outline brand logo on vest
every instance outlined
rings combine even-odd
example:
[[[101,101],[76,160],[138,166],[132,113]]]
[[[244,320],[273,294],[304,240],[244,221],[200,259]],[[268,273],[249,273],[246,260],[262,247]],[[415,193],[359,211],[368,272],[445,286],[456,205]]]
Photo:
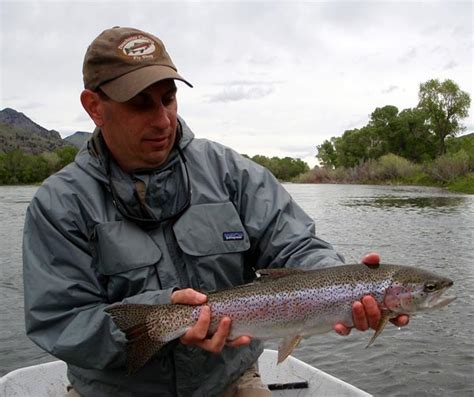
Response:
[[[223,235],[223,239],[224,241],[228,241],[243,240],[244,238],[244,233],[241,231],[234,231],[230,232],[224,232]]]

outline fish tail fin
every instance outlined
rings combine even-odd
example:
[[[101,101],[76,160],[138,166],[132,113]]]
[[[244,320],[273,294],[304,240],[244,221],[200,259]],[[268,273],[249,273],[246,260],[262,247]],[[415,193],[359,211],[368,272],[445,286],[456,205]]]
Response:
[[[384,329],[390,318],[390,317],[389,313],[384,313],[386,314],[383,314],[381,319],[377,327],[376,331],[373,335],[366,347],[367,348],[371,346],[379,335],[381,334]]]
[[[165,342],[157,341],[152,340],[149,336],[147,332],[145,332],[136,337],[132,340],[129,340],[127,344],[127,373],[130,375],[136,372],[155,354],[166,344]]]
[[[106,308],[105,311],[110,314],[114,322],[121,331],[124,332],[127,338],[127,371],[129,375],[134,373],[140,368],[159,350],[167,343],[150,339],[147,321],[148,315],[157,308],[155,305],[131,304],[127,304],[123,305],[119,304]]]

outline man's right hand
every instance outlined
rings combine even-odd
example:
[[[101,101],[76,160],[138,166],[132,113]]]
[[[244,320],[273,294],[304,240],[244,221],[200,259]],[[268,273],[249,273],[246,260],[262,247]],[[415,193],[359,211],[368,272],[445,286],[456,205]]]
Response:
[[[211,335],[209,335],[209,328],[211,321],[211,312],[209,306],[205,305],[207,301],[207,296],[192,289],[186,289],[174,291],[171,296],[171,303],[173,304],[203,305],[197,323],[179,338],[182,344],[197,346],[209,352],[218,353],[226,346],[237,347],[249,344],[252,339],[247,336],[242,336],[232,340],[228,340],[231,326],[231,319],[228,317],[223,317],[220,322],[216,331]]]

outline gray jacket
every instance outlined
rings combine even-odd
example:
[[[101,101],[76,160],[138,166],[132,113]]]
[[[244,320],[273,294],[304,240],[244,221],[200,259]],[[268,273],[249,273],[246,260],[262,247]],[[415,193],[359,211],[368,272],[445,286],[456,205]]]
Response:
[[[189,208],[176,220],[163,221],[155,228],[141,227],[125,218],[113,203],[107,171],[108,155],[99,133],[82,148],[74,162],[46,180],[34,196],[26,215],[23,249],[26,329],[29,337],[42,348],[68,364],[68,377],[78,392],[85,396],[215,396],[236,379],[257,359],[262,350],[261,342],[254,341],[247,347],[227,348],[220,354],[213,354],[194,347],[187,347],[175,341],[166,346],[136,374],[127,377],[125,367],[125,337],[103,310],[112,303],[169,304],[172,289],[188,287],[208,291],[238,285],[250,280],[254,269],[269,267],[314,267],[340,264],[343,260],[327,243],[315,237],[314,223],[267,170],[222,145],[203,139],[195,139],[193,134],[180,118],[182,133],[179,145],[186,159],[187,171],[175,149],[166,164],[155,170],[126,175],[111,161],[110,174],[122,204],[136,213],[141,211],[133,186],[136,179],[146,186],[146,210],[161,219],[178,212],[188,197],[187,172],[191,191]],[[239,232],[229,239],[223,238],[225,232]]]

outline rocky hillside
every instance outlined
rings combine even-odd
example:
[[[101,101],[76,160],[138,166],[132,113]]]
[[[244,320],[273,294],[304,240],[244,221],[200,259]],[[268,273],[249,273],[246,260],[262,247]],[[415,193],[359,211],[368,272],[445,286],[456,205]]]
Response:
[[[69,142],[67,138],[63,140],[58,132],[54,130],[49,130],[39,125],[22,113],[10,108],[5,108],[0,113],[0,152],[8,152],[17,149],[19,149],[26,153],[33,154],[39,154],[43,152],[50,152],[69,145],[80,146],[78,137]],[[87,139],[84,133],[79,133],[84,141]]]
[[[93,133],[81,131],[78,131],[73,134],[63,139],[65,141],[77,147],[77,148],[81,148],[83,144],[87,141],[92,134]]]

